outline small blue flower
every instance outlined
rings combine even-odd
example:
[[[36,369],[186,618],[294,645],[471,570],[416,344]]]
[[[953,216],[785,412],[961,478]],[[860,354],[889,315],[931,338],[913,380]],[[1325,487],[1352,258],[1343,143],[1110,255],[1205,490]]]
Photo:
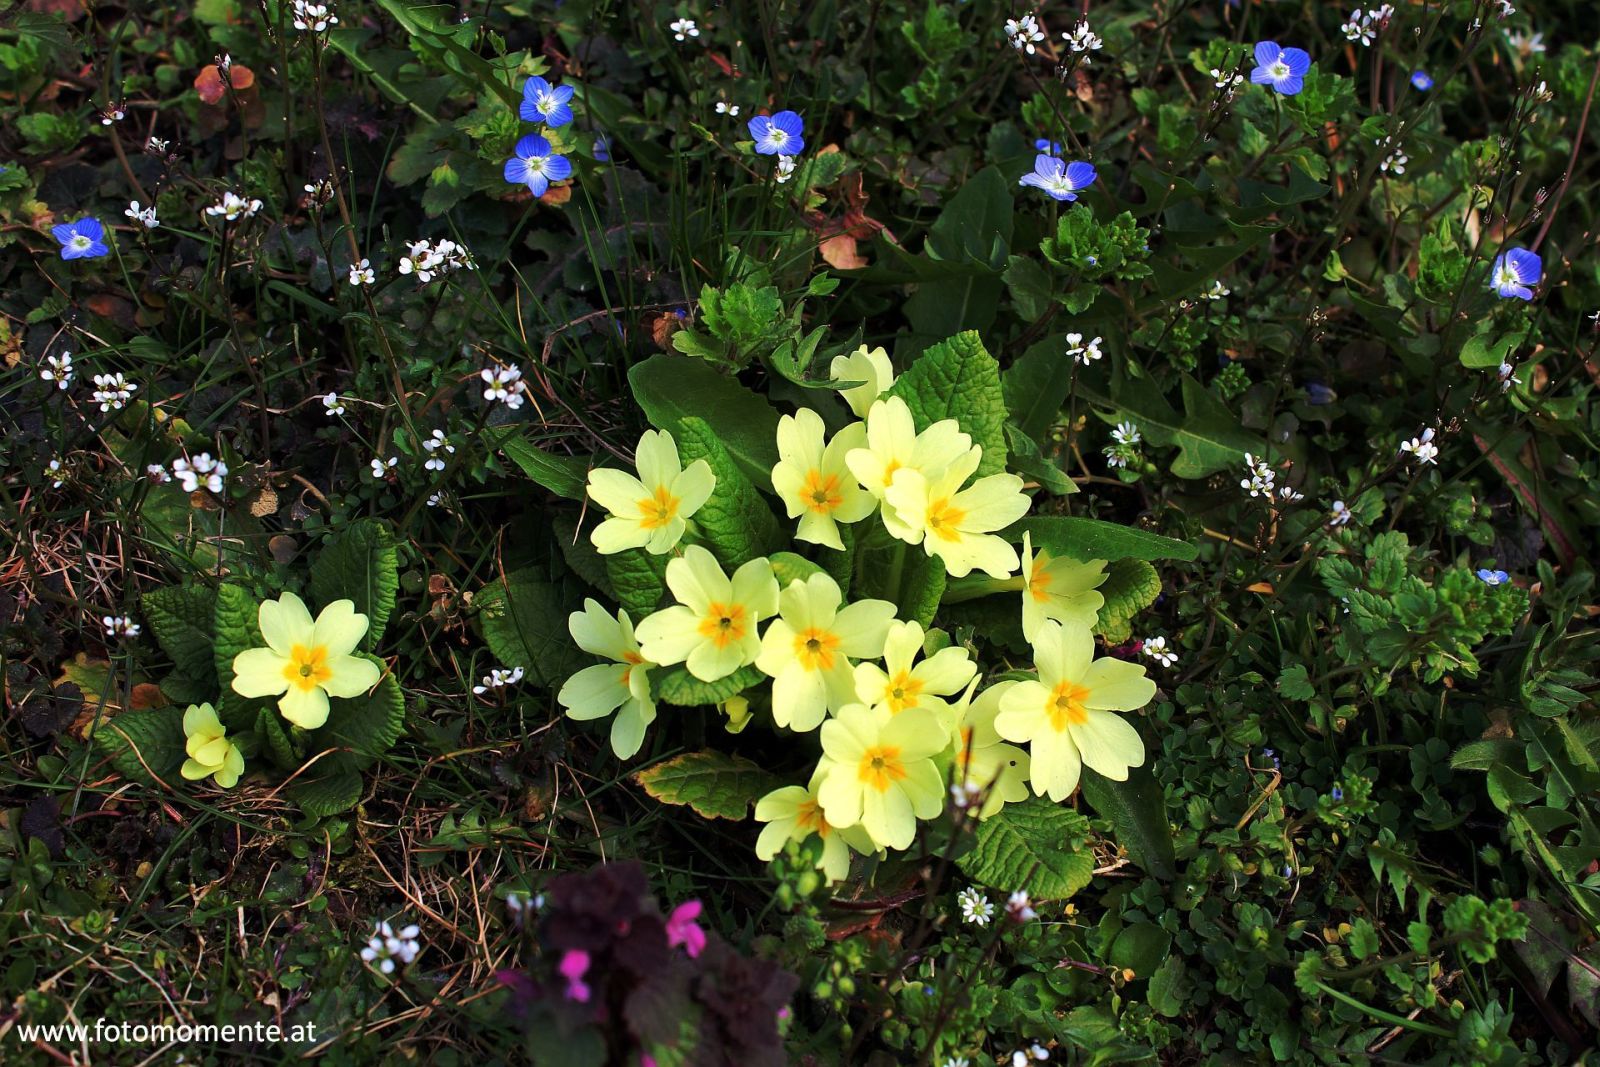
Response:
[[[1319,381],[1313,381],[1307,384],[1307,401],[1314,406],[1322,406],[1332,403],[1336,396],[1335,392],[1325,384]]]
[[[1483,568],[1476,571],[1476,576],[1488,586],[1498,586],[1510,581],[1510,577],[1506,571]]]
[[[1283,877],[1286,879],[1292,879],[1294,875],[1294,868],[1290,865],[1285,865],[1283,868]]]
[[[1034,170],[1019,180],[1020,185],[1039,188],[1058,201],[1076,201],[1077,192],[1093,183],[1097,176],[1095,168],[1090,164],[1083,162],[1067,162],[1054,156],[1037,155]]]
[[[564,156],[555,154],[549,141],[540,135],[528,135],[519,140],[514,149],[514,157],[506,162],[504,169],[505,181],[514,184],[526,184],[535,197],[543,196],[552,182],[568,178],[572,173],[572,165]]]
[[[755,150],[758,154],[795,156],[804,150],[803,119],[794,111],[784,110],[770,116],[760,115],[751,118],[748,123],[748,130],[755,143]]]
[[[1499,255],[1492,265],[1489,282],[1490,288],[1503,298],[1517,297],[1524,300],[1531,300],[1533,296],[1532,287],[1538,284],[1542,276],[1542,260],[1536,253],[1523,248],[1513,248]]]
[[[611,140],[607,134],[601,133],[595,137],[592,148],[593,158],[598,162],[611,162],[610,150]]]
[[[1338,786],[1334,786],[1332,789],[1330,794],[1333,801],[1341,803],[1344,798],[1343,789]]]
[[[534,76],[525,81],[519,113],[522,120],[532,122],[541,122],[553,129],[570,123],[574,117],[569,103],[575,92],[574,87],[566,85],[555,87],[542,77]]]
[[[1427,91],[1432,88],[1434,81],[1426,71],[1418,70],[1411,75],[1410,81],[1412,86],[1419,91]]]
[[[97,258],[109,254],[109,249],[104,240],[105,233],[103,225],[94,217],[85,217],[69,224],[59,224],[52,227],[52,234],[61,246],[60,254],[63,261],[84,258]]]
[[[1038,153],[1053,155],[1060,155],[1062,151],[1062,147],[1059,142],[1052,141],[1047,138],[1039,138],[1034,143],[1034,147]]]
[[[1281,95],[1297,95],[1304,87],[1304,77],[1312,63],[1308,52],[1298,48],[1282,48],[1274,41],[1263,41],[1255,45],[1254,53],[1257,66],[1251,73],[1251,81],[1256,84],[1269,85]]]

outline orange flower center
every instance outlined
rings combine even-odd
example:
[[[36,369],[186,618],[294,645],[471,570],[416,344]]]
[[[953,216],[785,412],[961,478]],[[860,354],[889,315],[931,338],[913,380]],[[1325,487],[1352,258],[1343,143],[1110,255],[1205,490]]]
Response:
[[[1068,725],[1081,726],[1088,721],[1086,702],[1092,693],[1089,689],[1070,682],[1061,682],[1053,690],[1046,708],[1052,727],[1058,732],[1066,729]]]
[[[673,495],[665,485],[657,487],[652,496],[637,501],[637,506],[641,514],[640,523],[644,529],[655,529],[665,526],[675,518],[680,504],[680,500]]]
[[[835,662],[835,651],[840,643],[839,637],[832,632],[815,627],[796,633],[794,640],[794,651],[804,667],[808,670],[831,670]]]
[[[800,803],[797,808],[796,817],[796,823],[798,828],[804,831],[815,832],[819,837],[826,838],[832,829],[823,816],[819,802],[813,798]]]
[[[802,495],[803,501],[808,510],[821,514],[826,514],[837,508],[842,502],[842,494],[839,475],[835,474],[824,475],[820,470],[812,469],[807,473]]]
[[[930,532],[946,541],[958,541],[961,537],[960,524],[966,515],[965,510],[953,506],[950,498],[945,498],[930,502],[927,510],[926,525]]]
[[[1043,553],[1039,553],[1033,561],[1029,579],[1027,585],[1028,590],[1033,599],[1040,602],[1048,600],[1050,583],[1046,568],[1049,559]]]
[[[904,670],[891,679],[886,692],[886,700],[891,712],[895,714],[918,705],[924,686],[924,682],[912,675],[909,670]]]
[[[333,675],[331,669],[327,664],[327,649],[323,646],[308,647],[297,644],[292,646],[290,655],[283,669],[283,674],[290,684],[304,691],[309,691],[319,686]]]
[[[729,644],[742,640],[746,633],[745,606],[737,603],[727,604],[712,602],[708,607],[707,613],[698,626],[700,634],[713,642],[718,649],[726,648]]]
[[[892,483],[894,474],[903,466],[898,459],[890,459],[885,465],[882,479],[882,483],[885,488],[889,487]]]
[[[900,759],[899,747],[879,745],[869,749],[864,753],[858,765],[858,779],[881,793],[887,792],[891,784],[906,778],[908,773]]]

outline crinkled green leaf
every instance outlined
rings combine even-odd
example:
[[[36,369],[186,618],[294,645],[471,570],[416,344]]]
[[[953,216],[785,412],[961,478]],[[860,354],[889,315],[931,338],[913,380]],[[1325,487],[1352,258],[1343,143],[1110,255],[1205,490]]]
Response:
[[[1169,880],[1176,876],[1176,859],[1172,833],[1169,825],[1163,793],[1146,762],[1145,766],[1131,769],[1127,781],[1113,781],[1086,767],[1082,771],[1081,782],[1084,799],[1102,816],[1111,821],[1118,841],[1127,851],[1131,860],[1155,878]]]
[[[212,629],[215,613],[216,591],[196,583],[152,589],[140,599],[144,614],[161,649],[172,659],[179,674],[200,682],[216,683],[216,671],[212,647]]]
[[[1112,562],[1107,568],[1107,579],[1099,588],[1105,602],[1100,610],[1094,632],[1110,643],[1117,644],[1128,640],[1131,635],[1131,623],[1135,615],[1153,602],[1161,591],[1160,579],[1152,564],[1141,559],[1120,559]]]
[[[314,610],[319,610],[335,600],[352,599],[356,611],[367,615],[369,627],[360,647],[370,650],[376,647],[394,608],[399,587],[399,558],[392,531],[387,523],[374,519],[360,519],[343,528],[317,556],[311,567],[310,591],[316,602]]]
[[[778,412],[763,398],[701,360],[682,356],[656,355],[630,368],[629,379],[635,398],[653,425],[680,437],[680,420],[692,416],[705,420],[747,477],[757,484],[763,484],[778,461],[776,438]]]
[[[943,419],[954,419],[984,451],[976,475],[981,476],[1004,471],[1008,449],[1005,434],[1006,404],[1000,381],[999,365],[987,351],[976,331],[965,331],[930,347],[896,381],[888,395],[902,397],[911,411],[919,431]]]
[[[474,598],[474,608],[485,640],[501,664],[507,667],[523,667],[534,685],[556,686],[586,662],[570,638],[567,623],[568,607],[559,588],[532,568],[515,571],[488,585]]]
[[[973,881],[1002,892],[1025,890],[1036,900],[1066,900],[1090,882],[1095,864],[1088,842],[1089,820],[1072,809],[1032,795],[1027,800],[1007,805],[999,812],[978,825],[973,848],[958,859],[958,865]]]
[[[681,706],[711,705],[720,703],[759,682],[765,676],[753,666],[742,667],[725,677],[712,682],[705,682],[695,678],[682,664],[673,667],[651,670],[650,676],[656,700],[666,703]]]
[[[657,609],[666,591],[665,572],[667,563],[672,557],[668,555],[653,555],[641,549],[630,549],[604,556],[606,570],[615,598],[636,622]]]
[[[258,625],[259,604],[253,594],[242,586],[225,582],[217,588],[213,625],[214,643],[213,647],[215,671],[221,688],[225,691],[229,689],[234,675],[232,664],[235,657],[244,650],[265,646]]]
[[[310,734],[310,745],[315,752],[334,747],[344,750],[329,759],[353,769],[365,768],[393,746],[404,729],[405,711],[403,694],[395,677],[376,656],[364,655],[366,659],[377,664],[384,673],[372,691],[360,697],[331,699],[329,716],[325,724]]]
[[[1199,550],[1193,544],[1099,519],[1071,516],[1031,516],[1020,520],[1004,531],[1005,536],[1019,542],[1022,534],[1028,531],[1035,551],[1042,549],[1054,557],[1068,557],[1081,560],[1103,559],[1112,561],[1127,558],[1146,560],[1175,559],[1186,561],[1196,559]]]
[[[826,573],[822,567],[793,552],[782,551],[771,554],[769,560],[780,589],[787,588],[794,580],[804,580],[817,573]]]
[[[289,798],[298,804],[308,817],[321,818],[339,814],[354,808],[359,801],[363,790],[363,779],[359,773],[345,767],[316,776],[315,769],[291,784],[286,792]]]
[[[783,541],[777,520],[768,504],[740,469],[707,422],[695,416],[686,416],[678,422],[678,447],[684,467],[701,458],[707,462],[716,480],[712,494],[692,518],[705,544],[729,573],[747,561],[766,554]]]
[[[171,707],[127,711],[104,720],[97,725],[92,736],[93,743],[104,755],[109,756],[118,772],[130,780],[149,783],[158,778],[171,784],[186,756],[181,712]]]
[[[683,754],[635,773],[634,779],[654,799],[670,805],[687,805],[703,817],[742,820],[749,816],[751,808],[758,799],[782,783],[777,777],[746,758],[708,749]]]

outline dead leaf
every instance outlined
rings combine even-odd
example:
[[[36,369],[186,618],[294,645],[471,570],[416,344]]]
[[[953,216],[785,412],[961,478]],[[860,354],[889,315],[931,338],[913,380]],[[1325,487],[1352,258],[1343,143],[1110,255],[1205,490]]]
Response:
[[[539,199],[542,203],[553,206],[558,206],[566,204],[571,200],[572,188],[571,184],[551,185]]]

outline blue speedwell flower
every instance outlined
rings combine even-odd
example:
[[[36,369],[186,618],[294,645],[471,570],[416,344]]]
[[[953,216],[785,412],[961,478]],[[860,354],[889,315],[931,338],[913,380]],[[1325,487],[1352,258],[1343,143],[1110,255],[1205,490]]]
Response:
[[[538,135],[528,135],[519,140],[514,149],[514,157],[506,162],[504,170],[505,180],[513,184],[526,184],[535,197],[543,196],[552,182],[563,180],[572,174],[572,164],[562,155],[554,154],[552,146],[548,140]]]
[[[755,142],[755,150],[758,154],[794,156],[804,150],[803,119],[794,111],[784,110],[770,116],[760,115],[751,118],[748,123],[748,130]]]
[[[556,87],[541,77],[534,76],[525,81],[519,113],[522,120],[532,122],[541,122],[553,129],[572,122],[573,114],[569,103],[574,94],[574,87],[565,85]]]
[[[1476,574],[1479,579],[1489,586],[1497,586],[1509,582],[1511,578],[1506,571],[1482,568],[1477,570]]]
[[[1517,297],[1527,301],[1533,298],[1533,287],[1539,283],[1542,275],[1542,262],[1540,256],[1524,248],[1513,248],[1497,256],[1492,266],[1489,282],[1490,288],[1503,298]]]
[[[1037,153],[1053,155],[1059,155],[1062,150],[1060,143],[1044,138],[1039,138],[1033,143]]]
[[[1433,80],[1427,72],[1422,70],[1416,70],[1411,76],[1410,81],[1412,86],[1419,91],[1426,91],[1432,88],[1433,84]]]
[[[52,234],[61,246],[60,255],[63,260],[100,257],[108,254],[109,249],[104,240],[105,232],[102,223],[93,217],[85,217],[69,224],[59,224],[52,227]]]
[[[599,133],[595,138],[592,146],[593,158],[599,163],[611,162],[611,139],[606,133]]]
[[[1303,89],[1304,77],[1312,63],[1308,52],[1298,48],[1282,48],[1274,41],[1264,41],[1256,44],[1254,50],[1257,67],[1251,72],[1251,81],[1256,84],[1269,85],[1281,95],[1296,95]]]
[[[1039,188],[1058,201],[1076,201],[1077,192],[1096,181],[1096,170],[1091,164],[1083,162],[1068,162],[1054,156],[1040,155],[1036,157],[1034,171],[1025,175],[1019,180],[1019,184]]]

